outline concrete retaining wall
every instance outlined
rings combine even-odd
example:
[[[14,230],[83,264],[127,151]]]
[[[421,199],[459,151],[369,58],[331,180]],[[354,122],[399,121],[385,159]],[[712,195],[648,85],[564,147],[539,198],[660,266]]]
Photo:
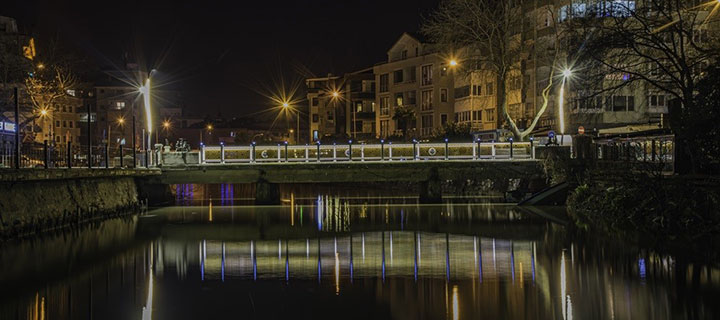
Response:
[[[136,182],[131,170],[123,173],[100,170],[74,170],[63,172],[22,170],[13,174],[4,173],[5,177],[0,183],[0,239],[14,238],[69,226],[95,219],[118,215],[139,208],[139,200]],[[41,172],[43,176],[34,176]]]

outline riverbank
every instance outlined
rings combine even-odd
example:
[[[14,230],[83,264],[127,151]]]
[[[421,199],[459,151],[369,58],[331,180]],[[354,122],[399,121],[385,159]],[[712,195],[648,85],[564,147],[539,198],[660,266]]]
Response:
[[[89,170],[83,169],[61,170],[19,170],[3,171],[0,182],[0,239],[18,238],[80,224],[90,221],[122,215],[139,210],[144,204],[139,195],[135,178],[155,173],[149,170]]]
[[[570,194],[567,201],[568,214],[578,228],[601,234],[613,239],[681,252],[693,260],[712,262],[720,261],[720,253],[715,249],[720,248],[720,189],[715,179],[702,179],[679,176],[666,176],[647,172],[625,171],[614,171],[611,175],[594,169],[589,171]]]

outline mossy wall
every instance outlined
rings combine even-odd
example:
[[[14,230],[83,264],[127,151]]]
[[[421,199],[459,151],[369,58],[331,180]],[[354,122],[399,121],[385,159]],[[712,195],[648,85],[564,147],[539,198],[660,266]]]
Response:
[[[112,215],[136,207],[138,203],[138,195],[135,179],[131,177],[96,177],[88,178],[18,181],[6,181],[0,182],[0,238],[10,238],[58,228],[105,216]]]

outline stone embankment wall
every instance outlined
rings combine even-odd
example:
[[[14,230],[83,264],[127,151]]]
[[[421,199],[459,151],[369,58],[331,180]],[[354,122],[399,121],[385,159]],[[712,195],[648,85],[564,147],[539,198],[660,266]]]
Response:
[[[22,170],[4,171],[0,173],[0,239],[15,238],[69,226],[100,218],[119,215],[137,209],[141,204],[136,183],[136,177],[159,173],[158,171],[142,170],[99,170],[73,169],[71,170]]]

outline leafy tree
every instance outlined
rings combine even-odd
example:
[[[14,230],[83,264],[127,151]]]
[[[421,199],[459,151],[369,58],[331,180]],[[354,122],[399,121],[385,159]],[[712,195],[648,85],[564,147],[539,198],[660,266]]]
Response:
[[[472,141],[471,126],[469,123],[464,123],[460,124],[452,122],[449,122],[440,129],[435,132],[433,139],[436,140],[442,140],[446,138],[453,142],[468,141]]]
[[[394,109],[394,113],[392,119],[397,121],[398,125],[402,131],[404,139],[407,140],[408,136],[408,129],[410,128],[411,124],[416,118],[416,114],[413,108],[408,106],[399,106]]]

